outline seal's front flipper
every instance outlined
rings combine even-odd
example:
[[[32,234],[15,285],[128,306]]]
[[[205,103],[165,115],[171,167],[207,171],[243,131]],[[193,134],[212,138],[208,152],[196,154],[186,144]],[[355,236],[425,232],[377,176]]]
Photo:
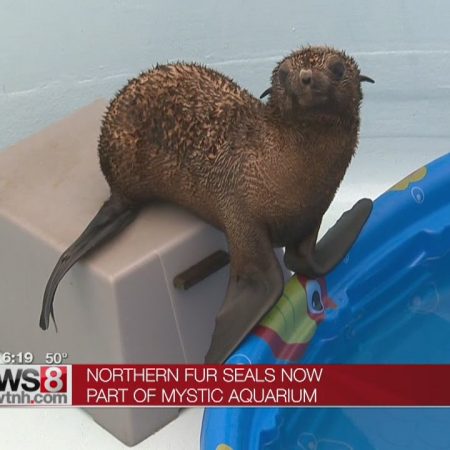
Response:
[[[344,258],[358,237],[363,227],[367,221],[373,209],[373,202],[369,199],[365,198],[358,201],[350,210],[345,212],[332,228],[327,232],[317,244],[315,254],[315,259],[320,266],[327,268],[327,273]]]
[[[224,362],[252,329],[277,301],[282,294],[283,280],[281,269],[272,249],[268,237],[261,241],[246,242],[244,247],[233,247],[232,237],[230,237],[231,269],[230,279],[225,300],[218,314],[210,348],[205,358],[205,364],[218,364]]]
[[[370,215],[373,207],[373,202],[369,199],[361,199],[348,211],[346,211],[336,223],[323,237],[315,246],[315,241],[317,237],[318,229],[304,242],[299,245],[298,248],[290,247],[286,247],[285,259],[285,263],[287,267],[295,272],[312,278],[316,278],[325,275],[330,271],[344,258],[359,235],[363,227]]]
[[[230,279],[228,290],[224,303],[216,319],[216,324],[209,350],[205,358],[205,364],[219,364],[224,362],[247,335],[277,301],[282,293],[283,282],[280,267],[273,267],[269,270],[256,272],[250,275],[234,276]]]

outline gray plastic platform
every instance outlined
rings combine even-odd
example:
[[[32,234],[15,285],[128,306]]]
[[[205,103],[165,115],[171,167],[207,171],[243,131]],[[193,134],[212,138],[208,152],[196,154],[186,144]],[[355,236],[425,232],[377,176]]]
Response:
[[[0,351],[33,352],[36,363],[44,363],[45,352],[68,352],[68,363],[202,363],[208,348],[217,312],[224,298],[228,275],[228,267],[222,269],[185,292],[173,288],[173,277],[218,249],[227,249],[224,235],[187,212],[169,205],[153,205],[142,211],[137,220],[109,243],[73,267],[60,284],[55,301],[55,313],[59,331],[55,332],[53,325],[44,333],[38,325],[43,293],[47,279],[60,255],[82,231],[109,195],[109,189],[100,171],[97,156],[97,143],[101,117],[106,104],[102,99],[32,137],[0,153],[0,286],[1,294],[0,331]],[[133,446],[178,416],[178,410],[173,408],[93,408],[87,410],[97,422],[126,444]]]

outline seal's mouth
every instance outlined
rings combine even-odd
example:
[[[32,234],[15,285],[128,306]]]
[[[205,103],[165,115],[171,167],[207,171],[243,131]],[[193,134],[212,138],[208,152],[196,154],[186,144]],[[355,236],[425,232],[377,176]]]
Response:
[[[304,87],[297,96],[297,100],[299,105],[304,108],[313,107],[326,104],[329,98],[328,93],[321,89],[310,87]]]

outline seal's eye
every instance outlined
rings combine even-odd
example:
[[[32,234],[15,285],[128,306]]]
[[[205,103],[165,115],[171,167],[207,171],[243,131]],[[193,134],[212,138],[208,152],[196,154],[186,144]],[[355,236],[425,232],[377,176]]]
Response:
[[[341,80],[343,77],[345,73],[345,67],[343,63],[339,62],[334,62],[334,63],[330,65],[329,69],[332,73],[335,79],[337,80]]]
[[[313,280],[308,280],[306,284],[306,289],[308,309],[310,313],[314,314],[318,314],[324,311],[324,306],[322,300],[322,294],[320,285],[317,281]]]

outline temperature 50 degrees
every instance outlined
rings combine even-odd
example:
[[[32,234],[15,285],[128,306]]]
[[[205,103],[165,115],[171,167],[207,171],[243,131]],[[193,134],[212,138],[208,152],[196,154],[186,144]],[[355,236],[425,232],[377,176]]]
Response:
[[[53,365],[58,365],[63,363],[68,357],[68,353],[64,352],[63,353],[57,352],[48,352],[50,353],[46,353],[45,360],[46,364]]]

